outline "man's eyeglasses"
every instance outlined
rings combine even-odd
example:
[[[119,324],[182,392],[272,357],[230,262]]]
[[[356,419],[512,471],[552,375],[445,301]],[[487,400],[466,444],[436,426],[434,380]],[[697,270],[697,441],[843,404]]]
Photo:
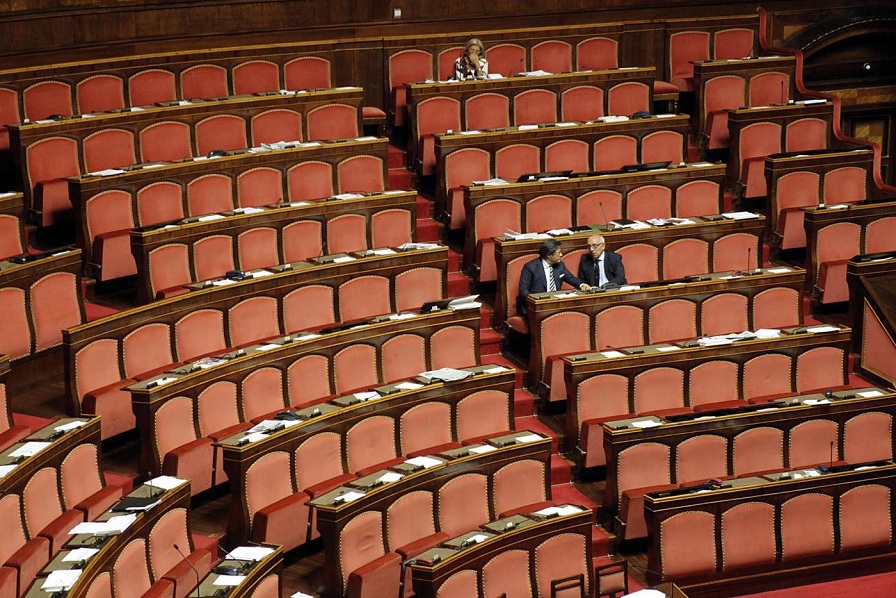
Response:
[[[590,248],[597,248],[605,246],[605,243],[597,243],[595,244],[588,244],[587,247]]]

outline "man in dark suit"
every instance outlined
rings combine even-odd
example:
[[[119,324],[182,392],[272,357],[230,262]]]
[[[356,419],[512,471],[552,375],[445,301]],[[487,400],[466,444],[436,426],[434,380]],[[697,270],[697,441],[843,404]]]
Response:
[[[605,241],[601,235],[593,235],[587,239],[589,252],[582,256],[578,271],[579,277],[590,285],[605,289],[609,285],[616,286],[626,284],[625,274],[621,255],[605,249]]]
[[[564,283],[583,291],[588,291],[591,287],[586,283],[573,275],[562,262],[563,255],[560,242],[554,239],[546,239],[539,248],[539,258],[525,264],[521,273],[517,303],[517,310],[520,315],[527,315],[526,296],[533,293],[559,290]],[[547,277],[550,271],[551,277]]]

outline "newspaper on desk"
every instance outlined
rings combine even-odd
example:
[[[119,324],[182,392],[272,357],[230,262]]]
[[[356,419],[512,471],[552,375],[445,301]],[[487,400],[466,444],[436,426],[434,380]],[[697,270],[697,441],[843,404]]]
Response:
[[[473,375],[473,373],[468,371],[447,367],[420,373],[420,376],[431,380],[435,380],[447,382],[462,380]]]
[[[447,307],[449,309],[455,310],[472,309],[477,309],[481,307],[481,303],[476,301],[479,295],[477,294],[457,298],[450,301]]]

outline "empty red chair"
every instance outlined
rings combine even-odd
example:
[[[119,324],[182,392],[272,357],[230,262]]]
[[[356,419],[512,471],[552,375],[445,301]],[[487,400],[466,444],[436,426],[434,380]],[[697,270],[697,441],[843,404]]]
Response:
[[[572,50],[569,43],[557,40],[548,40],[534,45],[531,49],[531,58],[532,70],[540,70],[551,73],[560,73],[572,71]]]
[[[240,233],[237,240],[238,267],[242,270],[254,270],[274,266],[280,263],[278,235],[276,229],[264,227],[258,227]]]
[[[12,411],[10,408],[5,384],[0,384],[0,450],[4,450],[8,447],[31,434],[31,430],[28,426],[15,424],[13,420]],[[2,582],[0,582],[0,587],[2,587]]]
[[[180,219],[184,217],[183,190],[179,184],[167,181],[151,183],[137,190],[136,199],[137,221],[140,226],[146,226],[157,223]]]
[[[820,201],[820,194],[819,173],[804,171],[799,171],[786,174],[780,177],[777,182],[774,202],[777,206],[778,214],[778,221],[776,234],[781,237],[780,245],[781,249],[801,248],[806,247],[806,239],[804,225],[804,208],[817,206]]]
[[[556,401],[566,400],[567,390],[563,375],[563,362],[560,358],[564,355],[575,353],[587,352],[591,349],[590,326],[590,318],[588,314],[577,312],[561,312],[547,317],[541,323],[541,350],[544,361],[542,381],[550,388],[549,401]]]
[[[283,300],[283,329],[289,333],[333,323],[336,321],[335,314],[334,289],[330,286],[320,285],[308,285],[296,289],[285,296]]]
[[[846,280],[846,262],[861,251],[859,240],[861,227],[857,224],[846,222],[839,222],[822,228],[817,233],[815,244],[815,261],[818,266],[817,278],[814,284],[821,294],[821,303],[831,303],[849,300],[849,290]]]
[[[541,151],[538,147],[527,144],[512,144],[501,148],[495,152],[495,175],[509,182],[515,181],[523,174],[541,172]]]
[[[644,344],[644,312],[640,307],[632,306],[614,306],[600,311],[595,317],[595,329],[596,349],[601,351],[613,347],[624,347],[639,346]]]
[[[658,256],[659,252],[656,247],[642,243],[635,243],[618,248],[617,253],[623,255],[626,272],[626,278],[629,284],[636,284],[643,282],[659,280],[659,261]]]
[[[754,38],[754,30],[745,28],[731,28],[717,31],[713,34],[713,55],[716,60],[735,59],[749,57],[753,55]]]
[[[509,230],[522,230],[522,207],[519,202],[508,199],[494,199],[482,203],[474,208],[474,230],[473,235],[476,242],[476,253],[474,265],[478,267],[478,278],[479,282],[497,280],[497,265],[494,249],[494,237],[503,235]]]
[[[644,504],[642,488],[660,485],[668,485],[671,481],[671,459],[669,446],[654,442],[646,442],[637,444],[620,452],[617,458],[617,500],[619,504],[619,517],[625,524],[623,534],[626,539],[638,538],[648,536],[644,516]]]
[[[485,475],[477,473],[467,473],[456,476],[442,485],[438,490],[437,513],[439,530],[446,533],[452,538],[471,530],[475,530],[481,525],[490,521],[490,517],[487,488],[488,484],[488,479]]]
[[[113,597],[118,598],[138,598],[147,594],[164,598],[174,598],[174,584],[169,580],[160,580],[154,585],[149,572],[146,544],[146,539],[138,538],[127,543],[118,555],[112,567],[112,577]]]
[[[187,185],[186,194],[188,214],[192,216],[199,216],[229,211],[234,208],[233,191],[233,183],[229,176],[219,174],[206,174],[190,181]]]
[[[796,392],[805,392],[813,390],[819,390],[847,384],[846,365],[846,356],[841,348],[834,347],[816,347],[800,354],[796,361]]]
[[[781,561],[787,561],[804,557],[830,555],[834,553],[834,521],[833,498],[828,495],[814,492],[800,495],[784,502],[780,507]]]
[[[154,435],[155,462],[162,474],[189,479],[191,494],[195,495],[210,488],[212,481],[213,447],[211,438],[199,437],[194,426],[193,403],[189,397],[180,396],[168,400],[155,411],[151,428]]]
[[[706,405],[728,404],[734,401],[739,401],[740,391],[739,387],[738,366],[735,362],[720,359],[701,363],[691,368],[688,373],[688,403],[691,408],[697,410]]]
[[[824,190],[823,195],[825,203],[851,203],[867,198],[867,170],[857,167],[840,167],[825,173],[824,178]]]
[[[677,164],[684,161],[684,151],[685,141],[684,137],[681,133],[674,131],[656,131],[643,137],[641,144],[641,163],[647,163],[668,161]]]
[[[504,517],[519,513],[532,512],[551,506],[553,502],[549,500],[548,483],[548,471],[545,463],[536,459],[521,459],[504,466],[494,472],[492,479],[492,488],[493,512],[500,517]]]
[[[158,299],[187,293],[185,286],[194,281],[190,270],[189,249],[185,244],[177,243],[170,243],[151,250],[148,255],[149,282],[151,299]]]
[[[34,352],[61,344],[62,339],[62,331],[85,322],[83,303],[80,293],[78,276],[65,272],[57,272],[42,277],[31,286],[29,292],[29,305],[34,336]]]
[[[367,218],[362,214],[342,214],[327,221],[326,225],[327,247],[327,253],[332,254],[364,250],[368,248],[367,235]]]
[[[81,114],[87,114],[125,108],[123,82],[121,78],[113,75],[93,75],[78,82],[76,86],[77,112]]]
[[[716,536],[715,515],[704,511],[694,511],[679,512],[661,521],[658,529],[662,557],[661,562],[663,579],[669,578],[712,574],[716,568]]]
[[[651,108],[651,90],[646,84],[632,81],[618,84],[609,89],[607,93],[607,113],[611,115],[630,115],[640,111],[649,111]]]
[[[50,80],[37,83],[29,86],[22,93],[22,99],[25,118],[33,121],[44,119],[52,115],[69,116],[73,115],[72,90],[69,84],[61,81],[54,81]]]
[[[384,342],[381,350],[382,354],[382,362],[383,380],[388,382],[411,378],[426,370],[426,353],[425,340],[422,336],[415,334],[399,334]]]
[[[626,200],[626,217],[635,220],[645,220],[653,218],[671,218],[672,198],[672,192],[670,188],[662,185],[644,185],[629,191]]]
[[[228,346],[237,347],[250,344],[261,340],[278,336],[280,332],[277,301],[274,297],[262,296],[258,297],[250,297],[242,300],[228,310],[228,321],[229,341]]]
[[[383,533],[383,514],[375,511],[367,511],[354,516],[343,528],[339,536],[339,559],[338,566],[343,586],[341,594],[349,598],[360,598],[378,596],[398,596],[402,571],[400,554],[386,551]]]
[[[323,240],[322,223],[312,220],[302,220],[287,225],[282,231],[282,252],[285,263],[291,263],[322,255],[323,249]]]
[[[111,572],[106,571],[98,574],[92,580],[86,590],[85,596],[88,598],[112,598]]]
[[[665,342],[693,338],[697,336],[696,329],[696,306],[694,302],[682,299],[670,299],[652,306],[648,311],[648,337],[650,343]]]
[[[138,133],[141,162],[172,161],[185,159],[193,156],[190,127],[185,123],[171,121],[153,122]]]
[[[347,430],[345,435],[346,451],[346,461],[349,470],[359,475],[365,475],[377,470],[390,467],[402,461],[397,449],[396,440],[395,420],[391,417],[380,415],[373,415],[367,417]]]
[[[242,117],[230,114],[220,114],[199,121],[195,126],[197,148],[199,155],[205,155],[214,150],[234,150],[248,147],[246,128],[246,122]]]
[[[465,54],[463,46],[455,46],[439,52],[437,60],[438,68],[438,77],[440,81],[447,81],[454,78],[455,74],[455,63],[457,58]]]
[[[603,441],[604,435],[602,423],[610,420],[628,416],[631,410],[629,399],[629,378],[614,374],[599,374],[587,378],[577,385],[569,397],[576,402],[578,419],[576,423],[580,433],[577,447],[582,453],[582,467],[587,468],[606,465],[607,461]]]
[[[701,325],[700,330],[702,335],[716,335],[741,332],[746,330],[750,330],[748,322],[748,298],[744,295],[733,293],[722,293],[711,296],[702,302],[700,315]]]
[[[39,214],[38,225],[45,226],[69,222],[73,219],[72,205],[69,198],[67,177],[77,177],[80,173],[77,143],[73,138],[54,136],[37,141],[25,147],[25,173],[27,177],[27,184],[32,193],[32,206]]]
[[[702,31],[683,31],[674,33],[669,36],[669,81],[681,91],[694,91],[693,74],[693,62],[707,61],[710,56],[710,36],[708,32]]]
[[[341,434],[333,432],[320,432],[313,435],[299,445],[295,452],[295,476],[297,489],[311,496],[316,497],[354,478],[352,474],[345,472],[343,464],[343,447]]]
[[[789,356],[777,353],[768,353],[750,359],[743,365],[742,376],[742,395],[744,399],[749,400],[759,397],[789,394],[793,392],[793,384],[791,379],[792,371],[792,362]]]
[[[480,439],[504,433],[511,428],[510,415],[510,397],[508,393],[495,390],[485,390],[472,393],[461,400],[456,406],[456,435],[459,441],[466,443],[476,442]]]
[[[20,219],[16,216],[5,214],[0,214],[0,258],[4,258],[21,254],[26,249],[23,244],[22,223]]]
[[[227,347],[224,335],[224,316],[221,311],[212,309],[200,309],[190,313],[177,321],[174,326],[175,336],[175,348],[178,361],[189,361],[199,357],[221,351]]]
[[[199,281],[208,280],[221,277],[227,272],[235,269],[235,262],[233,254],[233,238],[225,235],[210,235],[200,239],[194,243],[192,263],[193,267],[193,281]]]
[[[579,226],[593,224],[607,224],[611,221],[622,218],[622,197],[619,192],[608,189],[600,189],[585,193],[577,198],[575,207],[576,215],[575,224]]]
[[[767,188],[764,170],[764,161],[767,156],[781,151],[781,125],[770,122],[761,122],[748,125],[741,130],[738,150],[740,159],[739,182],[743,187],[743,198],[761,197],[767,195]]]
[[[228,381],[219,381],[211,384],[201,391],[196,399],[197,411],[196,417],[200,436],[207,437],[216,442],[250,428],[251,423],[241,421],[238,404],[236,383]],[[212,485],[216,486],[229,480],[223,468],[223,448],[217,445],[214,449],[214,454],[212,466]]]
[[[868,547],[889,545],[892,539],[892,532],[888,524],[890,520],[889,508],[892,498],[891,489],[879,484],[865,484],[846,491],[840,497],[838,513],[838,526],[840,533],[839,551],[842,553]]]
[[[428,51],[409,49],[400,51],[390,55],[388,61],[388,71],[389,85],[391,92],[391,110],[394,126],[405,126],[407,122],[407,95],[405,83],[421,82],[427,80],[431,80],[433,75],[432,56]]]
[[[420,163],[420,175],[430,175],[434,173],[436,165],[435,144],[435,134],[461,130],[460,101],[453,98],[436,96],[424,100],[416,105],[415,135],[417,139],[417,159]]]
[[[23,517],[29,536],[33,538],[40,536],[50,540],[50,554],[54,556],[69,539],[69,530],[85,519],[82,511],[73,509],[65,510],[59,493],[58,484],[58,470],[52,467],[44,467],[31,475],[22,491],[22,503]]]
[[[732,441],[732,452],[733,474],[737,476],[754,473],[783,469],[785,465],[784,454],[784,434],[781,429],[769,426],[756,426],[748,429],[736,435]]]
[[[250,129],[252,145],[257,147],[263,144],[271,144],[283,141],[299,141],[303,139],[302,117],[297,111],[285,109],[272,109],[252,116],[250,122]]]
[[[259,207],[277,203],[283,200],[282,174],[279,170],[266,167],[259,167],[250,169],[241,173],[237,177],[237,202],[240,207]]]
[[[828,148],[828,132],[830,128],[828,124],[825,120],[818,118],[802,118],[786,124],[785,135],[785,151],[790,152],[795,152],[822,149]]]
[[[186,69],[180,74],[181,90],[181,96],[185,99],[225,97],[230,95],[227,77],[227,72],[223,67],[210,64],[200,64]]]
[[[371,247],[396,247],[410,241],[413,236],[411,211],[407,209],[386,209],[374,213],[370,219]]]
[[[444,296],[442,271],[438,268],[426,267],[419,267],[397,273],[394,280],[394,299],[396,311],[401,311],[418,308],[427,302],[440,299]]]
[[[466,220],[463,198],[463,185],[469,185],[476,180],[486,180],[491,178],[491,156],[489,152],[478,148],[465,148],[449,154],[444,160],[444,164],[446,195],[446,208],[449,218],[448,227],[453,230],[462,227]]]
[[[366,155],[355,155],[340,162],[337,166],[337,182],[340,193],[369,193],[380,192],[385,189],[384,174],[384,164],[382,159],[376,156]]]
[[[289,454],[280,450],[262,455],[251,464],[246,472],[245,481],[247,510],[250,518],[250,536],[254,542],[266,542],[284,545],[283,550],[290,550],[305,543],[308,538],[309,506],[307,505],[308,495],[301,492],[296,492],[293,487],[291,459]]]
[[[410,559],[448,539],[448,535],[443,532],[436,532],[435,525],[433,492],[424,490],[418,490],[401,494],[386,510],[386,528],[387,548],[391,551],[399,553],[403,559]],[[411,571],[405,568],[404,575],[405,592],[410,593]],[[437,595],[441,596],[446,586],[444,583]],[[476,571],[470,571],[473,575],[473,581],[476,582]],[[453,588],[453,583],[448,585]]]
[[[790,97],[790,78],[787,74],[778,72],[768,72],[755,75],[750,78],[749,87],[749,105],[752,107],[773,105],[774,104],[786,104]]]
[[[561,92],[560,96],[561,108],[561,120],[583,122],[592,121],[604,115],[603,100],[603,90],[598,87],[584,85],[570,88]]]
[[[561,533],[543,541],[535,548],[533,556],[537,598],[548,598],[566,596],[591,596],[591,565],[587,559],[588,553],[585,535],[571,533]]]
[[[170,71],[159,69],[145,69],[128,78],[128,89],[129,105],[134,107],[154,104],[160,102],[170,102],[176,99],[176,87],[174,74]]]
[[[464,130],[478,130],[492,128],[507,128],[510,124],[510,101],[508,96],[495,93],[481,93],[467,99],[464,104],[465,124]]]
[[[663,247],[662,256],[662,279],[666,280],[680,278],[687,276],[709,272],[709,243],[701,239],[689,238],[675,239]]]
[[[286,88],[292,90],[327,88],[331,87],[331,70],[329,60],[315,56],[304,56],[288,61],[284,66],[284,79]]]
[[[0,309],[4,315],[4,329],[8,332],[0,338],[0,351],[14,359],[30,354],[32,347],[32,335],[27,308],[27,298],[25,290],[12,287],[0,288]]]
[[[149,375],[153,375],[175,362],[171,345],[171,329],[168,323],[157,322],[145,324],[128,333],[122,340],[122,360],[125,377],[131,379],[143,379]]]
[[[712,272],[738,271],[760,267],[759,240],[757,236],[749,233],[733,233],[719,238],[712,245]]]
[[[88,237],[87,241],[92,249],[92,260],[98,281],[106,281],[131,275],[137,272],[135,260],[131,252],[130,233],[135,226],[133,212],[132,198],[129,193],[119,190],[107,190],[89,198],[85,203]]]
[[[573,139],[566,139],[549,144],[545,149],[545,171],[554,171],[570,170],[574,172],[588,172],[590,168],[589,149],[588,144],[584,141]],[[543,230],[541,229],[527,229],[531,230]]]
[[[329,163],[318,161],[306,161],[291,167],[287,172],[287,186],[289,201],[298,201],[320,199],[330,197],[334,194],[333,173],[333,167]]]
[[[276,91],[280,90],[279,69],[277,64],[264,60],[250,60],[234,66],[232,70],[234,93],[238,95]]]
[[[706,149],[711,150],[725,148],[729,146],[728,115],[728,110],[739,108],[745,105],[746,82],[744,78],[733,75],[721,75],[707,80],[703,86],[702,93],[702,105],[700,109],[700,114],[702,118],[702,132]]]
[[[454,440],[452,433],[452,410],[450,405],[437,401],[432,401],[411,407],[399,417],[399,455],[412,456],[432,454],[459,447],[459,443]]]
[[[520,277],[523,267],[526,262],[531,260],[531,256],[522,256],[513,259],[507,264],[506,275],[501,291],[506,311],[506,320],[507,326],[513,330],[522,334],[528,334],[529,332],[527,317],[518,313],[517,308],[517,303],[515,298],[518,294]]]
[[[879,411],[858,414],[854,416],[844,423],[843,430],[844,441],[843,458],[847,463],[859,463],[883,460],[889,460],[893,455],[892,443],[887,441],[893,436],[885,436],[884,433],[892,433],[893,423],[893,416]]]
[[[644,414],[679,410],[685,406],[684,395],[684,375],[681,370],[671,367],[658,366],[648,369],[634,377],[634,407],[636,413]]]
[[[752,326],[748,329],[755,330],[766,328],[781,328],[801,325],[801,307],[802,303],[799,291],[784,287],[778,287],[761,291],[754,296],[752,304]]]
[[[489,48],[486,56],[489,61],[489,72],[492,74],[498,74],[508,77],[513,76],[528,70],[526,59],[526,49],[520,45],[509,43],[502,43],[493,45]]]
[[[216,556],[203,549],[193,549],[189,533],[188,513],[186,508],[174,508],[161,515],[148,534],[148,562],[153,579],[157,581],[165,579],[174,584],[174,594],[176,598],[185,598],[196,586],[196,570],[201,575],[205,575],[210,571],[212,562],[216,560]],[[186,563],[181,553],[186,555]]]
[[[680,483],[686,483],[727,476],[727,438],[714,434],[696,434],[677,444],[675,454],[675,482]]]
[[[376,347],[365,344],[355,344],[340,350],[333,358],[334,379],[336,392],[342,394],[353,390],[375,386],[379,381],[379,370]]]
[[[537,197],[526,203],[526,231],[541,231],[572,227],[572,201],[569,197],[551,194]]]
[[[6,494],[0,500],[0,518],[4,531],[4,540],[0,545],[0,562],[4,563],[4,569],[10,568],[15,571],[12,582],[8,581],[8,574],[4,571],[2,580],[4,591],[12,585],[13,596],[22,596],[36,576],[50,560],[50,542],[48,538],[39,536],[27,539],[21,508],[21,500],[19,494]]]
[[[359,112],[357,108],[351,105],[331,103],[309,110],[306,116],[306,131],[308,140],[327,140],[357,138],[359,131]]]
[[[865,235],[863,252],[866,253],[889,251],[896,249],[896,217],[883,217],[868,223],[865,228]]]
[[[85,170],[90,173],[107,169],[133,165],[136,161],[134,136],[132,132],[121,129],[103,129],[86,137],[82,142]]]
[[[557,96],[553,91],[542,89],[531,89],[515,95],[513,101],[513,122],[516,126],[529,124],[552,123],[557,122]]]
[[[617,170],[623,166],[637,163],[637,139],[626,135],[611,135],[598,140],[594,144],[594,150],[593,167],[595,171]]]
[[[706,180],[695,180],[684,184],[678,187],[675,192],[675,202],[674,213],[676,217],[700,216],[721,213],[721,191],[720,186],[717,182]]]
[[[613,39],[605,37],[592,37],[577,43],[576,48],[576,71],[609,69],[618,67],[618,42]]]
[[[431,365],[433,369],[439,369],[444,367],[461,368],[473,366],[479,363],[477,348],[479,344],[473,329],[463,326],[455,325],[441,328],[430,337],[430,353]]]

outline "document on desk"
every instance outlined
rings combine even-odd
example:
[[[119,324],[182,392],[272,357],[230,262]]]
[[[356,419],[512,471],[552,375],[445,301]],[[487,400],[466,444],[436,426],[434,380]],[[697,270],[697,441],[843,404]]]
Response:
[[[82,569],[53,570],[48,577],[43,582],[40,589],[47,592],[59,592],[68,591],[80,577]]]
[[[8,455],[11,457],[30,457],[35,455],[53,444],[50,442],[30,441],[32,442],[27,442]]]
[[[130,514],[112,517],[105,521],[98,521],[84,522],[77,525],[69,531],[69,534],[113,535],[122,533],[126,529],[136,520],[138,514]]]
[[[273,548],[262,546],[240,546],[229,552],[229,556],[235,560],[258,561],[274,552]]]
[[[473,373],[468,371],[451,368],[441,368],[441,369],[422,372],[420,376],[433,380],[439,380],[447,382],[462,380],[473,375]]]

